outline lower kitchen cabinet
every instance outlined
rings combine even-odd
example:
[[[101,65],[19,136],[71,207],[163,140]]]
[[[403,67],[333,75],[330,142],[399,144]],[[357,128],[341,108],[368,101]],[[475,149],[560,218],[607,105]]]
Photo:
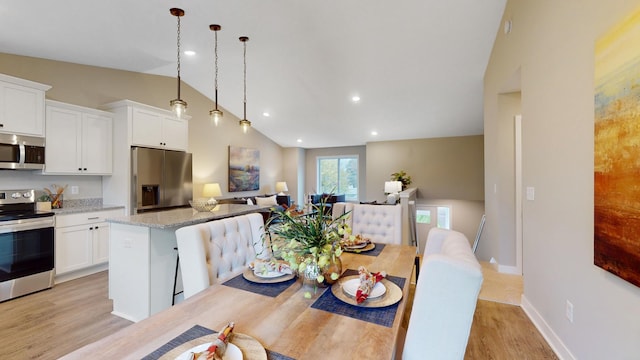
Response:
[[[55,257],[56,283],[63,282],[107,269],[109,258],[109,223],[104,220],[110,217],[116,217],[124,215],[124,209],[110,210],[56,215],[55,244]]]

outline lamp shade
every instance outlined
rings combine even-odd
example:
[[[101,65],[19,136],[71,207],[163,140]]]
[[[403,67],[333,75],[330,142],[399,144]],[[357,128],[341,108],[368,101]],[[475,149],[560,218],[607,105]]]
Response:
[[[387,181],[385,182],[384,191],[386,193],[391,193],[391,194],[395,193],[399,193],[402,189],[402,182],[398,181]]]
[[[221,196],[222,195],[220,185],[217,183],[208,183],[210,184],[205,184],[202,193],[203,197],[208,197],[212,198],[214,197]]]
[[[279,182],[277,182],[275,187],[276,191],[283,195],[285,191],[288,191],[287,183],[283,181]]]

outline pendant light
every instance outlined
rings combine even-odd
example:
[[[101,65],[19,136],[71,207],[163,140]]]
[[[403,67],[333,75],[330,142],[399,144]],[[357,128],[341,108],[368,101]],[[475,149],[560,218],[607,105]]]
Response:
[[[238,39],[244,44],[244,73],[243,71],[244,77],[244,115],[243,119],[239,121],[239,125],[241,126],[243,132],[246,134],[251,126],[251,122],[250,121],[246,119],[246,42],[250,39],[246,36],[242,36]]]
[[[218,45],[217,32],[221,29],[221,25],[213,24],[208,27],[215,33],[214,51],[215,59],[215,77],[214,81],[215,89],[215,109],[209,111],[210,118],[214,123],[217,127],[220,120],[223,116],[223,112],[218,109]]]
[[[181,118],[184,113],[186,112],[187,104],[185,101],[180,98],[180,86],[181,84],[180,71],[180,18],[185,14],[184,10],[177,8],[171,8],[170,13],[177,18],[177,98],[170,101],[170,105],[173,111],[178,118]]]

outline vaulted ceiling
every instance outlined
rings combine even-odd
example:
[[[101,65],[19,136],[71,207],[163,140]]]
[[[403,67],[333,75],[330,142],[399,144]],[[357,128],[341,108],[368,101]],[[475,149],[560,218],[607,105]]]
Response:
[[[196,51],[194,56],[181,55],[181,79],[210,98],[214,99],[213,36],[209,24],[220,24],[223,28],[218,34],[219,71],[219,105],[242,119],[243,112],[243,48],[238,36],[248,35],[247,52],[247,117],[259,131],[283,146],[309,148],[360,145],[377,141],[483,134],[482,93],[483,76],[507,0],[406,0],[394,1],[372,0],[190,0],[98,1],[76,0],[13,0],[0,3],[0,52],[169,76],[176,76],[176,18],[169,13],[171,7],[184,8],[185,16],[181,18],[181,49]],[[357,94],[359,102],[351,101]]]

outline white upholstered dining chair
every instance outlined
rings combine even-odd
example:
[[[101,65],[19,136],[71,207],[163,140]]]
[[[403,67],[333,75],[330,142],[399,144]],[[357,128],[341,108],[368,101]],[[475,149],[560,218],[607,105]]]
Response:
[[[214,283],[222,282],[239,274],[256,258],[268,259],[271,255],[268,246],[263,245],[264,222],[262,214],[254,213],[178,228],[176,234],[185,299],[205,289]]]
[[[342,203],[334,203],[332,210],[332,217],[335,218],[346,212],[351,212],[347,220],[352,229],[352,234],[359,234],[370,239],[375,243],[402,244],[402,210],[400,205],[380,205],[364,204]]]
[[[425,359],[444,360],[464,359],[465,353],[479,293],[483,280],[481,267],[473,253],[469,242],[465,235],[457,231],[433,228],[428,235],[419,277],[417,283],[408,327],[404,344],[399,344],[398,348],[402,353],[402,360],[421,360]]]

